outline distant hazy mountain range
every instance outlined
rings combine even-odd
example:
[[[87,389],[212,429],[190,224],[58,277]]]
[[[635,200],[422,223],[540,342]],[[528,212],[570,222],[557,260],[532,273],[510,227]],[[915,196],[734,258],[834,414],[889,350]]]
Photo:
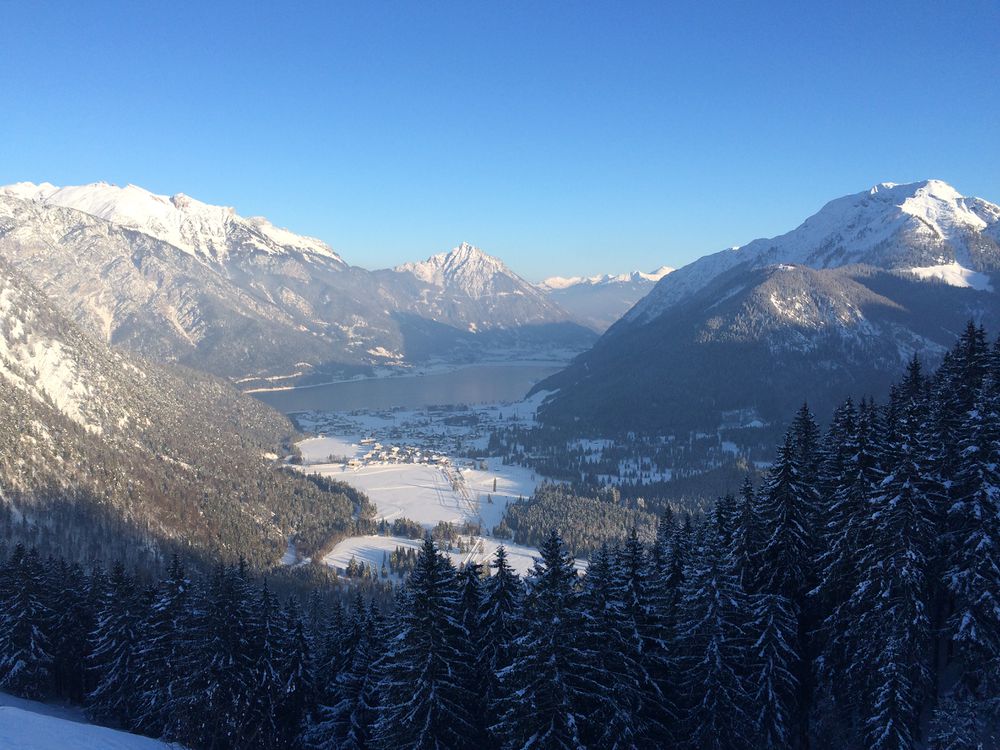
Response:
[[[107,341],[161,361],[178,362],[253,384],[285,384],[365,371],[371,367],[436,360],[467,361],[498,354],[533,356],[558,349],[583,350],[595,336],[541,290],[511,271],[502,262],[467,244],[421,262],[373,272],[348,264],[324,242],[280,229],[261,217],[243,218],[230,208],[208,205],[182,194],[166,198],[132,185],[120,187],[104,183],[61,188],[46,184],[21,183],[0,189],[0,252],[90,332]]]
[[[882,392],[914,353],[934,361],[953,342],[971,316],[997,331],[1000,315],[1000,207],[979,198],[964,197],[945,182],[932,180],[904,185],[883,183],[863,192],[832,201],[790,233],[708,255],[662,278],[653,289],[571,366],[537,386],[555,392],[541,409],[544,420],[595,432],[645,431],[664,432],[687,428],[715,428],[726,411],[742,410],[778,420],[809,396],[820,413],[845,396]]]
[[[559,304],[579,321],[600,333],[607,329],[650,291],[659,280],[674,270],[666,265],[650,273],[637,272],[615,275],[608,274],[585,277],[552,277],[545,280],[539,285],[551,300]]]

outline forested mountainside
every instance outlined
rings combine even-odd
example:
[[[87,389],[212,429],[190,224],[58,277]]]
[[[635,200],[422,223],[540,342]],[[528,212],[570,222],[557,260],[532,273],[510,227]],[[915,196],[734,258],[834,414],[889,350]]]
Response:
[[[68,188],[23,183],[0,189],[0,254],[26,273],[91,334],[157,361],[181,364],[243,381],[244,385],[288,384],[438,358],[467,361],[502,350],[523,354],[550,352],[554,348],[583,349],[595,340],[594,334],[498,260],[467,244],[420,263],[374,272],[348,265],[325,243],[275,227],[263,217],[243,218],[230,208],[205,204],[184,195],[159,196],[132,185],[122,188],[104,183]]]
[[[806,397],[824,412],[846,395],[878,392],[900,375],[914,351],[935,364],[970,316],[993,328],[1000,322],[1000,302],[993,283],[1000,268],[1000,207],[977,198],[965,198],[948,185],[934,180],[910,185],[883,184],[865,192],[833,201],[791,233],[707,256],[664,277],[642,301],[569,367],[538,385],[537,390],[555,391],[539,412],[550,425],[574,425],[590,434],[616,435],[627,431],[670,433],[718,428],[724,412],[742,410],[767,422],[778,421]]]
[[[558,531],[549,532],[533,570],[521,581],[499,551],[488,575],[474,564],[458,572],[428,537],[390,613],[382,614],[358,596],[350,610],[303,608],[292,599],[281,608],[270,591],[241,568],[220,567],[208,576],[189,577],[177,561],[154,590],[140,592],[125,569],[82,571],[16,547],[0,570],[0,687],[29,697],[56,695],[82,701],[95,718],[200,748],[593,748],[674,747],[694,750],[987,748],[1000,744],[1000,343],[990,347],[983,329],[970,325],[935,373],[927,376],[916,359],[884,403],[846,401],[838,407],[824,436],[806,406],[799,410],[763,483],[722,498],[703,520],[663,515],[649,544],[634,531],[593,553],[585,576],[578,574]]]
[[[137,565],[154,562],[172,548],[190,555],[246,556],[255,568],[276,564],[291,538],[307,553],[335,536],[352,529],[363,498],[345,487],[326,492],[304,477],[276,469],[274,458],[295,432],[285,418],[215,378],[188,370],[159,367],[110,347],[86,334],[0,257],[0,495],[0,523],[6,540],[20,540],[72,560],[121,559]]]

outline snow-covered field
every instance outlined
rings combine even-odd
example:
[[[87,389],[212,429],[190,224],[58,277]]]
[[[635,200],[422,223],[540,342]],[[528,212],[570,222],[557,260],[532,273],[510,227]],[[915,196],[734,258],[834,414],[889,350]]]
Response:
[[[470,459],[451,454],[450,447],[485,448],[489,426],[503,423],[532,424],[540,395],[527,402],[486,404],[452,410],[418,409],[383,411],[368,413],[311,413],[298,416],[299,424],[320,434],[297,443],[303,459],[301,470],[340,480],[366,493],[376,506],[376,519],[391,521],[405,517],[431,530],[440,522],[479,525],[486,535],[499,524],[509,503],[532,495],[540,479],[531,468],[505,464],[497,457]],[[341,541],[323,560],[330,566],[343,570],[352,558],[381,568],[383,558],[397,546],[418,548],[421,542],[399,537],[362,536]],[[472,553],[451,555],[458,566],[473,558],[487,565],[501,541],[478,536]],[[523,572],[531,567],[536,550],[505,543],[513,566]],[[401,455],[408,451],[420,453],[420,462],[392,462],[393,448]]]
[[[323,558],[324,563],[342,572],[352,559],[371,565],[378,571],[391,552],[398,547],[419,549],[423,542],[402,537],[382,536],[362,536],[347,539],[341,542]],[[483,537],[476,537],[471,551],[466,553],[446,552],[457,567],[473,562],[478,562],[486,568],[493,559],[497,548],[503,543],[511,566],[523,575],[530,570],[538,553],[533,548]],[[586,566],[582,561],[578,561],[578,568],[582,570]]]
[[[148,738],[86,723],[79,711],[30,701],[0,693],[0,747],[4,750],[183,750],[179,745],[169,744]]]
[[[527,467],[503,465],[499,459],[486,460],[486,470],[467,467],[444,467],[428,464],[410,464],[375,463],[354,468],[343,464],[315,464],[306,466],[304,470],[321,474],[347,483],[365,492],[377,505],[377,518],[390,521],[406,517],[431,529],[440,521],[455,523],[471,522],[480,524],[488,531],[498,524],[508,503],[521,497],[531,496],[538,482],[536,474]],[[339,450],[352,447],[341,445],[331,448],[335,441],[324,437],[327,442],[319,451]]]

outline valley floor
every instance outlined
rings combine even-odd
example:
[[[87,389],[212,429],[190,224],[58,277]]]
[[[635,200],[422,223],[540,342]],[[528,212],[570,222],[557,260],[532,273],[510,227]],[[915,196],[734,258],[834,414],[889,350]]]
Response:
[[[483,425],[514,417],[518,409],[527,409],[523,403],[514,406],[493,404],[476,407],[477,423],[470,425],[447,424],[453,414],[447,411],[432,415],[424,411],[396,411],[389,416],[377,414],[346,415],[313,413],[298,420],[317,430],[322,425],[326,430],[297,444],[302,456],[301,470],[339,480],[365,492],[377,506],[376,520],[410,519],[429,531],[442,522],[460,527],[466,524],[479,527],[483,533],[466,539],[470,552],[449,552],[457,566],[475,560],[486,565],[501,542],[508,549],[511,564],[523,573],[531,567],[536,550],[496,540],[487,535],[501,520],[509,503],[531,496],[540,480],[532,468],[505,464],[497,457],[470,458],[457,455],[455,449],[459,444],[473,451],[480,445],[485,448],[482,433]],[[397,547],[417,549],[419,541],[397,536],[358,536],[341,541],[323,560],[342,572],[353,558],[380,569],[384,558]]]

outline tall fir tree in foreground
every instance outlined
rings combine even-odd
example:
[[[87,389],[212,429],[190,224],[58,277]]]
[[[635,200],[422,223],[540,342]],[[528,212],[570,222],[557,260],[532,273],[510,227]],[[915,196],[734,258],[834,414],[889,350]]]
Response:
[[[120,562],[113,567],[108,587],[92,638],[91,668],[95,675],[96,686],[87,699],[88,713],[95,718],[129,728],[135,726],[139,708],[140,682],[140,652],[141,604],[135,581]]]
[[[605,687],[591,681],[589,677],[595,657],[578,648],[581,638],[580,595],[575,567],[558,533],[553,530],[539,551],[540,555],[526,579],[523,631],[515,643],[512,665],[500,673],[504,694],[496,709],[501,718],[492,729],[506,749],[537,748],[541,750],[575,750],[582,747],[593,699]]]
[[[44,572],[36,551],[27,552],[20,543],[15,549],[3,572],[3,586],[0,590],[0,688],[30,698],[43,698],[53,669],[52,643],[53,614],[48,604]]]
[[[407,582],[390,627],[394,633],[378,666],[381,676],[379,688],[380,713],[375,726],[375,745],[386,750],[429,748],[449,750],[473,747],[474,721],[470,713],[471,655],[466,633],[458,619],[459,591],[456,573],[448,558],[438,551],[428,535],[418,557],[416,567]]]

